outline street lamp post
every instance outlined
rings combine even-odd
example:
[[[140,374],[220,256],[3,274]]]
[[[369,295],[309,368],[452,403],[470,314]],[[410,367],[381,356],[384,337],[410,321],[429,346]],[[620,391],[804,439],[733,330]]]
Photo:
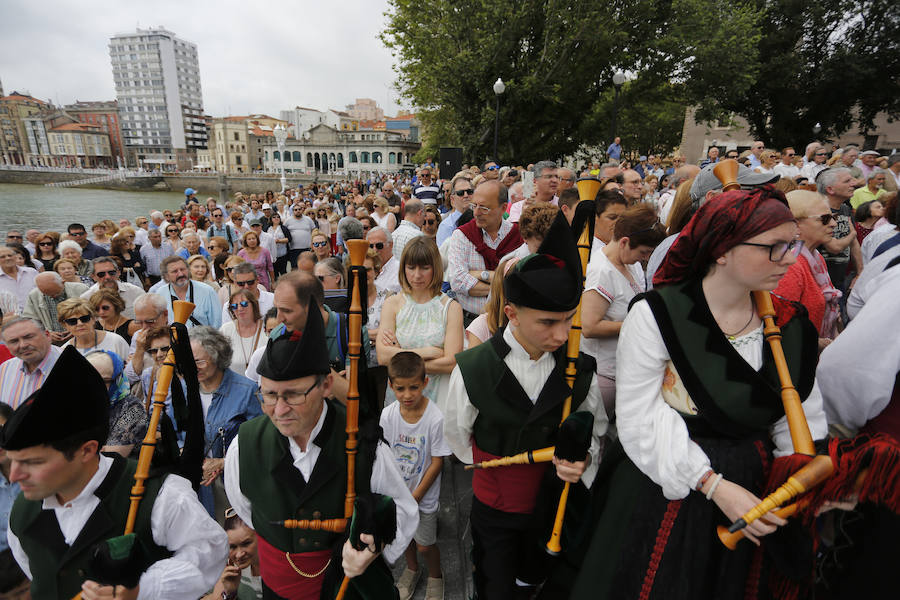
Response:
[[[281,124],[275,126],[273,132],[280,155],[280,169],[281,177],[280,175],[281,193],[283,194],[286,188],[286,181],[284,167],[284,149],[287,136],[287,130]]]
[[[612,128],[610,136],[610,143],[614,142],[616,135],[617,125],[618,105],[620,90],[625,81],[625,76],[622,71],[618,71],[613,75],[612,80],[615,88],[614,105],[612,124]]]
[[[500,97],[505,91],[505,85],[501,78],[498,78],[493,85],[493,90],[496,97],[495,122],[493,153],[494,162],[499,164],[499,161],[497,149],[498,143],[499,121]]]

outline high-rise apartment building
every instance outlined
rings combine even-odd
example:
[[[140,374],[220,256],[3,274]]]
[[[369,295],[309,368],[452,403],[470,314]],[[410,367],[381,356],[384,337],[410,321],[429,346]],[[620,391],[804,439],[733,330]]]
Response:
[[[121,121],[120,126],[130,165],[168,170],[189,169],[198,149],[207,148],[207,132],[204,116],[197,48],[195,44],[177,38],[175,34],[163,28],[138,29],[133,33],[118,34],[110,37],[109,50]]]

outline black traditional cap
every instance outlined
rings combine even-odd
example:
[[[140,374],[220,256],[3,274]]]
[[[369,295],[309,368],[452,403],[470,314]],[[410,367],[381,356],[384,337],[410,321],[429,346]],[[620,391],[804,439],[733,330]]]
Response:
[[[16,450],[78,438],[87,433],[95,434],[101,446],[105,444],[108,433],[108,421],[109,399],[106,386],[97,370],[73,347],[66,347],[50,372],[41,388],[32,393],[16,410],[0,431],[0,446],[7,450]]]
[[[257,374],[275,381],[285,381],[313,375],[330,373],[329,357],[321,311],[316,300],[310,296],[308,307],[306,324],[302,332],[285,331],[281,336],[269,340],[265,351],[257,368]]]
[[[551,312],[564,312],[572,310],[578,305],[582,292],[582,269],[574,237],[565,216],[559,211],[536,254],[532,254],[519,261],[504,279],[504,292],[508,302],[513,304]]]

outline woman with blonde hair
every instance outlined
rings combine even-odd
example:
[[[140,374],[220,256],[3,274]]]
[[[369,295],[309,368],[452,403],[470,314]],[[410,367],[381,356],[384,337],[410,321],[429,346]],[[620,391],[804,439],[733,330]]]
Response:
[[[208,285],[218,292],[221,286],[213,279],[212,269],[208,260],[201,255],[197,254],[189,257],[187,260],[191,279],[197,281],[204,283]]]
[[[376,198],[373,197],[373,208],[370,212],[369,216],[374,219],[378,226],[383,227],[392,232],[397,227],[397,221],[395,216],[389,209],[389,205],[388,200],[382,197]]]
[[[504,310],[506,302],[503,286],[504,279],[514,265],[518,262],[519,258],[512,255],[499,263],[495,273],[503,273],[503,277],[494,277],[492,281],[488,300],[484,312],[474,319],[470,325],[466,328],[465,333],[467,348],[472,348],[485,342],[508,323],[508,318]]]
[[[456,363],[455,356],[463,348],[463,321],[462,310],[459,303],[442,294],[443,266],[439,251],[433,240],[424,236],[418,236],[407,243],[402,254],[398,273],[402,293],[387,298],[382,309],[380,331],[376,345],[376,352],[379,364],[387,365],[396,353],[410,350],[424,358],[429,381],[423,394],[443,409],[446,395],[446,384]],[[395,399],[392,392],[387,390],[391,402]]]
[[[242,249],[236,254],[246,261],[252,263],[255,267],[259,283],[264,286],[266,290],[271,290],[274,282],[274,266],[273,259],[268,250],[260,245],[259,235],[255,231],[249,230],[242,237]]]
[[[770,173],[774,173],[774,168],[781,159],[781,155],[779,151],[767,149],[760,154],[760,166],[754,169],[754,171],[767,174]]]
[[[231,293],[236,289],[231,276],[233,268],[239,264],[246,262],[244,258],[234,255],[227,257],[224,263],[223,274],[223,278],[221,283],[221,287],[218,292],[219,299],[223,304],[229,301]]]

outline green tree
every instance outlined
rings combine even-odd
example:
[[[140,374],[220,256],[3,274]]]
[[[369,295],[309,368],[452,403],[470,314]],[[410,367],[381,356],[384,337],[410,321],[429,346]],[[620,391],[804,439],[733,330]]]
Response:
[[[649,90],[671,81],[679,84],[689,77],[698,83],[685,91],[685,99],[692,99],[693,90],[748,86],[753,79],[720,72],[716,66],[737,64],[755,57],[755,29],[759,14],[742,0],[726,0],[710,5],[699,0],[619,0],[609,3],[586,0],[416,0],[390,0],[386,27],[380,38],[395,56],[398,92],[415,106],[427,129],[425,145],[433,149],[443,145],[462,145],[468,161],[481,161],[492,155],[495,97],[491,85],[500,76],[508,86],[500,101],[500,159],[507,164],[568,155],[581,145],[607,143],[608,128],[588,126],[602,108],[596,106],[612,91],[611,76],[616,69],[640,74]],[[628,116],[633,122],[649,123],[660,110],[648,105],[649,114]]]

